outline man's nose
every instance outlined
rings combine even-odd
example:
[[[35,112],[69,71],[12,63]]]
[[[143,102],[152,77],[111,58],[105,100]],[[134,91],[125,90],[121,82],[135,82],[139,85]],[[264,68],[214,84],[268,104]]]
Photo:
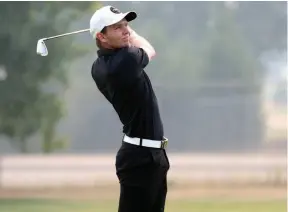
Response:
[[[124,30],[124,35],[130,34],[129,29],[128,31],[128,27],[125,27]]]

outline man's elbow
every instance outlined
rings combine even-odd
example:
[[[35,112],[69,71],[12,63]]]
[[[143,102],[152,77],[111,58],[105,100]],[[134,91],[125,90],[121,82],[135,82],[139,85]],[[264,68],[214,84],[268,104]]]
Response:
[[[154,51],[152,52],[151,53],[149,57],[151,59],[155,57],[156,56],[156,52]]]
[[[152,57],[155,57],[156,56],[156,52],[154,48],[152,50]]]
[[[144,49],[147,54],[149,58],[149,60],[150,60],[156,56],[156,52],[154,48],[146,48]]]

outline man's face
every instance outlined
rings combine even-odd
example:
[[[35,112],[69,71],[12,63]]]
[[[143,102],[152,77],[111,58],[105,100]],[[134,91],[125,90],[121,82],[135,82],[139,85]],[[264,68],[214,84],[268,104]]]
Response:
[[[124,47],[129,46],[129,42],[130,34],[128,28],[128,23],[125,19],[117,23],[107,27],[106,32],[101,34],[97,36],[103,44],[109,48],[120,48]]]

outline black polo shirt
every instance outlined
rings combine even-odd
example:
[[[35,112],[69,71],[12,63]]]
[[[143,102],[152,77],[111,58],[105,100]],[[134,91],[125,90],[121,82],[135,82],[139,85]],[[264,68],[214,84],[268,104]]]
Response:
[[[132,47],[126,47],[121,49],[111,50],[101,50],[97,51],[98,57],[93,64],[91,72],[94,80],[97,86],[100,91],[112,105],[117,113],[123,125],[123,133],[131,137],[136,137],[157,140],[162,140],[163,136],[163,127],[159,111],[157,100],[149,78],[143,69],[148,65],[149,61],[148,55],[146,53],[142,48]]]

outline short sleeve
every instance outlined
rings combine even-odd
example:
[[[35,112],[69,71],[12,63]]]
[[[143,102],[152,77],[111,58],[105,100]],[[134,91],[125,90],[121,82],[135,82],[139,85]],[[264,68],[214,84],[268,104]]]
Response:
[[[147,54],[142,48],[132,47],[126,47],[128,48],[123,48],[119,53],[119,57],[116,62],[114,67],[113,74],[118,83],[132,83],[136,80],[141,77],[144,68],[148,65],[149,61],[148,55]]]
[[[135,66],[140,67],[143,69],[148,65],[149,61],[149,59],[147,53],[141,48],[134,47],[130,47],[125,50],[126,52],[127,50],[127,56],[126,54],[128,60],[131,60],[131,62],[135,63]]]

